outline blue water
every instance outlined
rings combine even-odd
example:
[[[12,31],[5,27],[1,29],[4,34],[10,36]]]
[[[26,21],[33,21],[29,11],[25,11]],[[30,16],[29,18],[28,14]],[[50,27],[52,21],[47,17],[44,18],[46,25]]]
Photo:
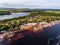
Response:
[[[28,35],[23,38],[18,40],[19,41],[14,42],[14,40],[11,45],[54,45],[52,44],[56,45],[57,42],[60,43],[56,40],[60,40],[58,38],[60,38],[60,37],[56,38],[58,39],[53,39],[51,43],[50,39],[53,38],[54,38],[58,36],[59,34],[60,36],[60,24],[55,24],[57,25],[50,27],[42,29],[44,30],[44,31],[34,35],[35,36],[31,37]],[[48,44],[48,42],[49,42],[49,43]],[[53,42],[54,42],[54,43],[53,44]],[[55,42],[56,42],[56,43],[55,44]]]
[[[47,45],[60,45],[60,35],[57,36],[52,38],[48,40],[48,41]]]
[[[7,40],[6,36],[0,43],[0,45],[7,45],[8,38]]]
[[[55,26],[49,27],[48,28],[44,28],[44,31],[43,32],[41,32],[33,36],[33,37],[26,36],[17,42],[16,42],[16,44],[20,45],[20,44],[27,45],[28,44],[28,45],[60,45],[59,43],[60,43],[60,36],[59,36],[60,35],[60,24],[56,24]],[[6,41],[7,41],[7,39],[4,39],[2,43],[0,43],[0,45],[2,44],[3,45],[5,44],[6,45],[7,42]],[[15,43],[15,42],[12,42]],[[56,38],[57,37],[57,38]],[[22,42],[22,43],[21,43]],[[2,43],[3,43],[3,44]]]
[[[17,18],[22,16],[26,16],[30,14],[29,12],[22,12],[18,13],[11,13],[11,15],[0,15],[0,21],[3,20],[8,19]]]

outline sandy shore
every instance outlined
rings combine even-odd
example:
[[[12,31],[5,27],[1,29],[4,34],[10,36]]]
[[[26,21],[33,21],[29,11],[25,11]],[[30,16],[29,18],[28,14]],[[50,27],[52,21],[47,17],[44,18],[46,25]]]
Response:
[[[43,28],[52,27],[52,26],[60,23],[60,20],[56,21],[53,21],[49,23],[45,22],[33,23],[28,23],[20,26],[20,30],[27,30],[35,32],[39,31],[38,32],[43,30]]]
[[[43,31],[43,28],[52,27],[52,26],[60,23],[60,20],[56,21],[52,21],[51,23],[43,22],[35,23],[31,23],[25,24],[20,26],[20,30],[16,31],[6,31],[5,33],[1,34],[0,35],[0,44],[3,45],[4,45],[4,44],[5,42],[5,45],[7,40],[8,42],[9,38],[13,37],[15,33],[21,30],[22,31],[27,31],[34,32],[34,33]],[[24,36],[20,35],[22,37],[19,37],[19,34],[18,37],[19,38],[23,37]]]

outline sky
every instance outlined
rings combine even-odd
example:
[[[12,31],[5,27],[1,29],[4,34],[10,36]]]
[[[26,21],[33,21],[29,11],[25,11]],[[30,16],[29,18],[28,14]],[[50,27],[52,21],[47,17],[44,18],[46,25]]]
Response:
[[[41,8],[44,9],[42,8],[46,9],[48,8],[49,9],[60,9],[60,0],[0,0],[0,7],[1,7],[14,8]]]

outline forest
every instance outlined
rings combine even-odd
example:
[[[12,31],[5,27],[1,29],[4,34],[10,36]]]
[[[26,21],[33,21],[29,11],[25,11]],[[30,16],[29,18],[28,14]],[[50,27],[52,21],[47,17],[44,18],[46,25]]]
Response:
[[[0,22],[0,30],[19,30],[20,25],[24,24],[25,23],[33,23],[44,22],[48,22],[48,23],[56,20],[60,20],[60,13],[55,13],[51,12],[50,14],[50,12],[38,11],[33,11],[29,13],[31,14],[30,15],[17,18],[12,19],[8,19],[1,21]]]

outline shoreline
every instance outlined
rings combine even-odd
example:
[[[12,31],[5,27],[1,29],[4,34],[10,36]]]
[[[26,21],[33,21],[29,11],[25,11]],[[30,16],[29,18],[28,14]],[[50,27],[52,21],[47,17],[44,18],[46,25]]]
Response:
[[[37,31],[42,31],[44,27],[45,28],[50,27],[52,26],[60,23],[60,20],[56,21],[58,20],[54,21],[53,21],[49,23],[48,22],[44,22],[34,23],[30,23],[24,24],[20,26],[20,30],[27,30],[30,31],[28,30],[36,32]]]
[[[39,23],[27,23],[27,24],[24,24],[19,27],[20,29],[19,30],[15,30],[15,31],[1,31],[1,32],[5,32],[3,34],[0,34],[0,35],[9,35],[9,34],[14,34],[15,32],[18,32],[18,31],[25,31],[25,30],[28,30],[28,31],[33,31],[33,32],[36,32],[36,31],[42,31],[43,30],[43,28],[47,28],[47,27],[50,27],[54,25],[59,24],[60,23],[60,20],[57,21],[52,21],[53,22],[47,23],[47,22],[39,22]],[[6,34],[5,34],[6,33]]]
[[[49,23],[45,22],[35,23],[31,23],[25,24],[20,26],[20,30],[14,31],[8,31],[4,32],[6,33],[0,34],[0,43],[3,42],[4,44],[4,40],[6,39],[8,39],[6,41],[10,40],[10,38],[11,38],[16,34],[17,36],[17,32],[25,31],[27,31],[31,33],[35,33],[35,34],[39,33],[43,31],[43,28],[51,27],[55,25],[60,23],[60,20],[56,21],[53,21]],[[21,36],[17,38],[21,38],[25,35],[20,35]],[[21,32],[20,34],[22,34]],[[29,34],[28,32],[27,34]],[[25,32],[23,32],[23,33],[24,33]],[[5,38],[5,39],[4,39],[4,38]]]

